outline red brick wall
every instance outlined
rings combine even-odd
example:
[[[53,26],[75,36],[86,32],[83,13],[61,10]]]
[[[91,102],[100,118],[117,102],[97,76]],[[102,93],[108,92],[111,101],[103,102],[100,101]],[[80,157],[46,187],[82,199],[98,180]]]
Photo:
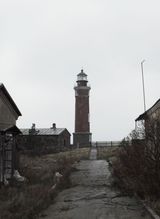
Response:
[[[77,96],[76,99],[76,108],[75,125],[75,132],[88,132],[90,131],[89,128],[88,113],[89,115],[89,97],[87,96]]]

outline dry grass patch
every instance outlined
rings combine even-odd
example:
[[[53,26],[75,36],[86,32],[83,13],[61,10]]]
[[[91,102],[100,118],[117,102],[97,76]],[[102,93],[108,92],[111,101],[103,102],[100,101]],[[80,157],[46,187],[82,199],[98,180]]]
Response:
[[[89,153],[89,148],[83,148],[81,149],[76,149],[71,151],[63,152],[55,154],[51,154],[42,156],[30,157],[26,155],[21,155],[20,164],[21,168],[20,173],[27,178],[26,182],[22,184],[13,181],[11,187],[5,187],[0,189],[0,219],[36,219],[41,211],[48,207],[53,201],[55,197],[59,191],[70,186],[69,176],[72,170],[72,166],[74,162],[80,161],[82,159],[88,159]],[[51,190],[51,188],[55,182],[54,181],[54,175],[57,171],[61,173],[63,177],[60,183],[55,190]]]
[[[98,147],[97,150],[97,159],[105,160],[110,161],[114,160],[117,156],[118,153],[120,149],[119,147]]]

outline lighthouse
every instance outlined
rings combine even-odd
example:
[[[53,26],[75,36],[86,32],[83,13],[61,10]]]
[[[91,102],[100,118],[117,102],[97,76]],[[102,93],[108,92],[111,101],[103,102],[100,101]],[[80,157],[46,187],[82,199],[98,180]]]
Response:
[[[83,147],[90,146],[91,142],[90,123],[89,104],[89,92],[91,88],[87,85],[88,81],[87,78],[87,74],[84,73],[83,68],[80,73],[77,76],[76,86],[74,87],[75,93],[75,131],[73,134],[73,144],[77,147]]]

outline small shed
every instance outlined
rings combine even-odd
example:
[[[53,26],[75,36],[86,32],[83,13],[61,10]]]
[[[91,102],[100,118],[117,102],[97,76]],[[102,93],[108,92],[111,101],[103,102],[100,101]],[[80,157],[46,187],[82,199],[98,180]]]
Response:
[[[21,129],[22,134],[18,136],[18,143],[23,150],[32,151],[38,153],[46,153],[63,151],[65,149],[70,146],[70,138],[71,134],[69,132],[66,128],[57,128],[55,123],[54,123],[51,128],[36,128],[35,124],[32,124],[32,127],[29,129]]]
[[[5,87],[1,82],[0,85],[0,182],[4,183],[4,180],[9,179],[13,176],[14,170],[18,168],[18,156],[16,140],[16,136],[21,133],[19,129],[16,126],[16,122],[18,118],[21,114],[18,108],[10,95]]]

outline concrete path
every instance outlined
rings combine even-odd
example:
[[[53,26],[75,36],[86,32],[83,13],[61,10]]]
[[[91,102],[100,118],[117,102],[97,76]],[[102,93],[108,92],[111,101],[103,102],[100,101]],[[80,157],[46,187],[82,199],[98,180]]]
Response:
[[[92,148],[90,152],[90,158],[88,159],[92,160],[96,160],[97,158],[97,149],[96,148]]]
[[[144,209],[142,205],[133,197],[123,196],[120,191],[117,191],[111,187],[111,176],[108,167],[108,163],[103,160],[96,160],[96,149],[91,150],[90,160],[86,161],[81,161],[77,166],[77,171],[71,174],[72,187],[61,192],[55,201],[55,204],[51,205],[43,214],[43,219],[140,219],[144,218],[147,219],[151,219]]]

